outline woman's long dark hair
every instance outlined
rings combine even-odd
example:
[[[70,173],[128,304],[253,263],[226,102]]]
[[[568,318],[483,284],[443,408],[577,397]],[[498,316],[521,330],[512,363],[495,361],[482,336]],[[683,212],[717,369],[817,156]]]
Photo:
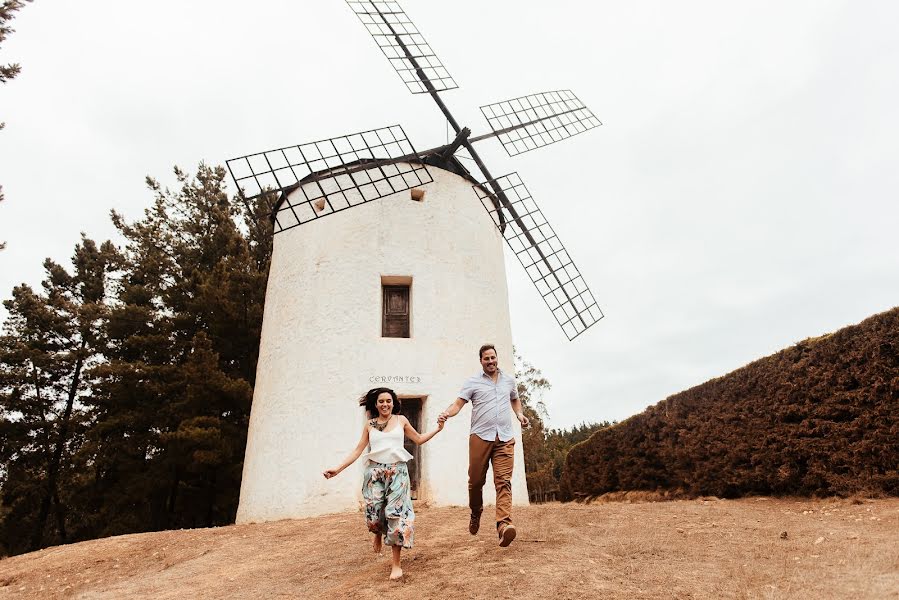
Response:
[[[359,405],[365,407],[369,417],[375,418],[379,415],[376,407],[377,399],[379,395],[386,392],[391,395],[393,402],[392,415],[401,414],[401,403],[393,389],[382,387],[378,387],[370,390],[359,399]]]

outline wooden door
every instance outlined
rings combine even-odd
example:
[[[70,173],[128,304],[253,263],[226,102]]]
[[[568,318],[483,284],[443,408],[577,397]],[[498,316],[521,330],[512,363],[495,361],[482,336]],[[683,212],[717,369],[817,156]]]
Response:
[[[406,338],[410,337],[410,287],[405,285],[394,285],[392,286],[383,286],[383,292],[382,337],[395,337]]]
[[[418,493],[422,471],[421,466],[421,453],[420,446],[407,438],[404,438],[404,447],[414,457],[408,464],[411,483],[411,497],[413,500],[418,498]],[[421,426],[422,402],[422,398],[404,398],[401,400],[402,406],[402,413],[417,431],[422,432]]]

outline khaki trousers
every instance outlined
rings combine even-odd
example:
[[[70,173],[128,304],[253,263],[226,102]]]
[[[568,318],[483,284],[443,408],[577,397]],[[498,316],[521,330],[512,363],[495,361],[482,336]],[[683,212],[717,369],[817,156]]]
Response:
[[[505,443],[497,439],[492,442],[485,441],[476,435],[472,434],[469,440],[469,504],[472,513],[480,514],[483,507],[483,498],[482,489],[485,483],[488,464],[492,464],[496,494],[496,517],[497,529],[511,523],[512,494],[511,487],[511,481],[514,463],[514,437]]]

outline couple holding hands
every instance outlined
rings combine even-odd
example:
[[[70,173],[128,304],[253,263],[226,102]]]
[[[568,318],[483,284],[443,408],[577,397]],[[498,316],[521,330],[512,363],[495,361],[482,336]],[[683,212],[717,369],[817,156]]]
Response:
[[[438,416],[437,429],[420,435],[401,413],[400,401],[390,388],[373,388],[359,400],[369,416],[357,446],[338,467],[324,471],[324,477],[330,479],[355,462],[368,447],[362,486],[366,525],[374,535],[373,545],[375,552],[380,552],[383,542],[392,547],[391,581],[403,578],[400,560],[402,548],[412,548],[414,533],[414,513],[411,500],[409,474],[406,462],[413,457],[403,447],[404,436],[419,445],[425,443],[442,430],[447,419],[456,415],[467,402],[472,404],[471,429],[469,439],[469,504],[471,511],[468,531],[473,535],[478,532],[483,504],[482,491],[488,467],[492,463],[496,493],[496,527],[500,546],[508,546],[517,534],[511,519],[512,496],[511,483],[514,461],[514,435],[510,419],[513,413],[524,428],[529,425],[518,396],[514,378],[498,369],[496,351],[493,345],[486,344],[478,350],[482,372],[468,379],[454,402]]]

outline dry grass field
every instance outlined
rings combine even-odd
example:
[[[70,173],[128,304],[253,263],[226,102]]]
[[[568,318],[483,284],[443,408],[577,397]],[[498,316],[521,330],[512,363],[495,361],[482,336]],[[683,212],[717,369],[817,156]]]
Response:
[[[0,560],[0,599],[247,598],[477,599],[566,598],[899,598],[899,498],[868,500],[751,498],[738,500],[705,499],[662,502],[614,502],[536,505],[514,511],[520,537],[507,549],[498,548],[487,518],[478,537],[467,534],[467,509],[417,507],[416,547],[405,553],[403,583],[388,583],[389,554],[374,555],[359,513],[261,524],[128,535],[56,547]]]

